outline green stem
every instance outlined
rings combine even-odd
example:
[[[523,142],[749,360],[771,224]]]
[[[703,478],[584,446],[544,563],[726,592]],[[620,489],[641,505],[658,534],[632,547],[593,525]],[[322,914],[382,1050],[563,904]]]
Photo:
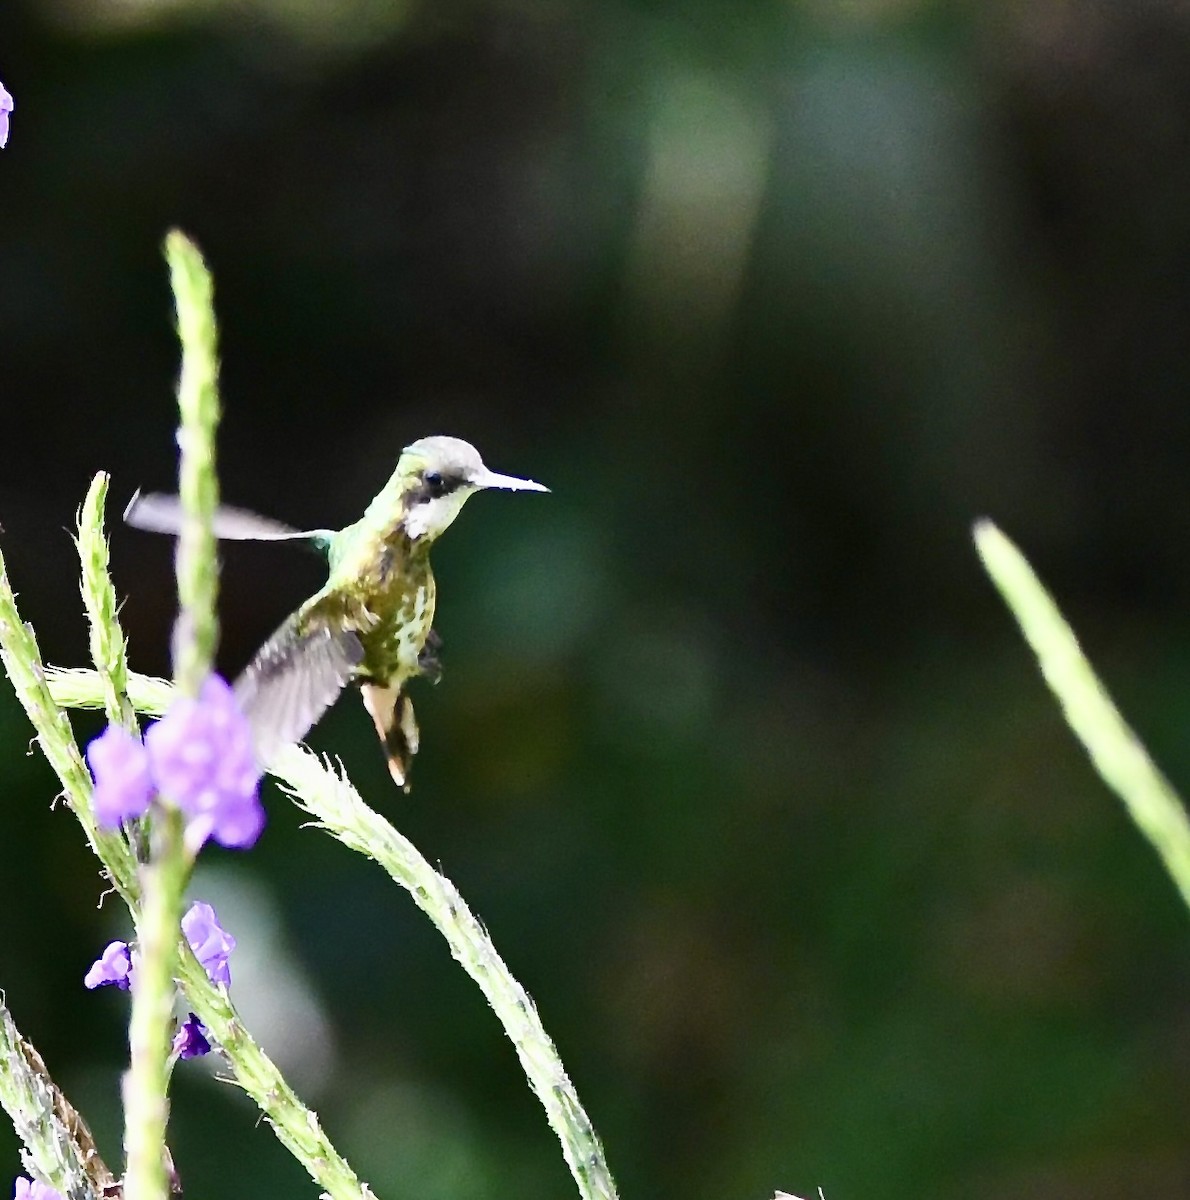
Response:
[[[118,622],[118,605],[110,574],[108,545],[104,529],[109,476],[101,471],[93,479],[79,516],[76,543],[82,568],[82,594],[89,624],[91,657],[105,684],[105,711],[109,722],[136,732],[135,714],[127,697],[127,664],[126,643]]]
[[[96,822],[91,803],[92,783],[67,717],[51,696],[33,629],[21,621],[3,556],[0,552],[0,659],[36,732],[38,741],[48,761],[59,777],[67,804],[79,821],[90,846],[102,862],[113,885],[131,909],[135,910],[139,892],[135,863],[120,833],[101,830]],[[104,697],[108,686],[94,675]]]
[[[217,326],[213,309],[213,280],[197,247],[177,229],[166,237],[165,249],[175,301],[182,358],[178,387],[180,422],[177,438],[180,452],[179,491],[183,517],[175,554],[180,609],[173,640],[174,676],[183,695],[196,695],[211,669],[218,638],[216,611],[218,564],[212,518],[218,505],[218,482],[215,468],[214,437],[220,414],[218,386]]]
[[[213,1036],[233,1068],[238,1085],[257,1102],[282,1144],[302,1163],[325,1194],[335,1200],[375,1200],[331,1143],[314,1114],[304,1107],[278,1069],[246,1031],[226,992],[211,986],[204,971],[187,946],[177,965],[177,979],[192,1009]]]
[[[235,1074],[235,1080],[256,1103],[281,1141],[331,1200],[374,1200],[372,1193],[328,1139],[315,1114],[303,1105],[272,1061],[248,1033],[227,994],[213,985],[184,939],[179,937],[174,962],[177,980],[188,1005],[215,1037]],[[103,708],[106,686],[96,671],[59,671],[51,666],[41,686],[51,711],[59,713],[50,691],[69,708]],[[158,717],[167,710],[175,692],[167,680],[133,675],[129,681],[133,705],[139,712]],[[131,854],[121,838],[109,838],[96,848],[112,875],[133,870]],[[47,719],[44,709],[34,707],[29,712],[43,746],[46,742]],[[89,811],[90,781],[85,782],[83,809]],[[132,911],[135,891],[125,896]],[[49,761],[58,770],[60,760]]]
[[[31,1043],[22,1038],[0,996],[0,1105],[8,1114],[24,1147],[22,1162],[31,1176],[48,1184],[69,1200],[105,1200],[118,1185],[100,1156],[89,1128],[49,1075],[42,1059]]]
[[[220,412],[217,385],[218,367],[211,278],[197,248],[176,229],[167,236],[165,249],[175,301],[182,358],[178,389],[179,496],[183,512],[176,557],[179,609],[173,640],[175,684],[181,695],[196,697],[210,671],[218,636],[217,611],[218,563],[212,520],[219,499],[215,463],[215,438]],[[150,861],[142,870],[142,907],[137,921],[139,953],[133,977],[130,1028],[130,1067],[125,1086],[126,1200],[167,1200],[168,1180],[164,1155],[168,1118],[169,1056],[178,934],[184,893],[192,863],[183,841],[183,817],[165,798],[152,811]]]
[[[126,1171],[125,1200],[165,1200],[169,1187],[164,1147],[168,1120],[169,1048],[173,1022],[174,984],[181,907],[190,865],[182,849],[182,816],[174,809],[160,809],[154,814],[152,860],[142,868],[143,901],[137,922],[137,954],[132,984],[132,1006],[129,1030],[130,1064],[124,1090]]]
[[[487,933],[448,878],[435,870],[415,846],[380,815],[368,807],[345,776],[328,768],[317,756],[296,745],[283,753],[272,772],[287,785],[294,800],[342,843],[376,861],[409,894],[446,940],[452,954],[479,987],[512,1042],[530,1086],[541,1102],[583,1200],[615,1200],[617,1193],[600,1140],[528,993],[510,972]]]
[[[1190,820],[1181,799],[1124,720],[1084,654],[1072,629],[1018,548],[991,522],[983,519],[974,528],[975,544],[987,571],[1017,621],[1038,660],[1043,676],[1062,708],[1066,720],[1087,751],[1100,778],[1121,798],[1134,822],[1156,850],[1186,904],[1190,908]]]
[[[346,846],[376,861],[397,882],[404,887],[445,938],[453,956],[480,987],[511,1041],[533,1090],[544,1107],[583,1200],[614,1200],[617,1194],[601,1143],[528,994],[509,971],[484,929],[447,877],[437,872],[405,837],[365,804],[349,781],[302,747],[293,747],[280,756],[272,772],[288,785],[297,803]],[[95,707],[103,701],[100,685],[93,672],[50,669],[50,686],[58,700],[70,707]],[[130,676],[130,697],[138,712],[161,713],[168,705],[171,693],[167,682],[134,674]]]
[[[31,628],[21,622],[0,555],[0,655],[48,760],[60,779],[70,808],[80,820],[89,842],[132,913],[137,911],[139,888],[134,860],[122,836],[98,830],[90,810],[91,782],[65,716],[58,705],[103,709],[107,695],[107,684],[96,671],[43,671]],[[321,1189],[336,1200],[374,1200],[372,1193],[358,1178],[323,1133],[316,1114],[301,1104],[274,1064],[248,1034],[228,997],[209,980],[175,925],[176,947],[173,965],[188,1005],[215,1035],[240,1085],[259,1107],[276,1132]],[[169,705],[174,691],[168,682],[134,675],[129,681],[136,709],[160,716]]]

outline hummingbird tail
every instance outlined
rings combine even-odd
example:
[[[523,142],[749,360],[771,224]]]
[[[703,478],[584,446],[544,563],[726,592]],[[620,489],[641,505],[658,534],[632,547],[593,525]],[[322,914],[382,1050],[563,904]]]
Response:
[[[412,759],[417,752],[419,744],[419,733],[411,701],[398,686],[386,686],[375,683],[362,683],[361,690],[364,702],[372,718],[386,756],[390,772],[395,782],[407,794],[410,790],[409,773]]]

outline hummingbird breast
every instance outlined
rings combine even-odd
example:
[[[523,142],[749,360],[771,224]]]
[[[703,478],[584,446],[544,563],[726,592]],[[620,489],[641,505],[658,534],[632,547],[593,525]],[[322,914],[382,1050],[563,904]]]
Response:
[[[427,553],[399,533],[383,540],[358,581],[357,596],[360,602],[360,638],[365,651],[359,673],[390,684],[398,684],[420,672],[418,661],[433,623],[436,595],[436,588]]]

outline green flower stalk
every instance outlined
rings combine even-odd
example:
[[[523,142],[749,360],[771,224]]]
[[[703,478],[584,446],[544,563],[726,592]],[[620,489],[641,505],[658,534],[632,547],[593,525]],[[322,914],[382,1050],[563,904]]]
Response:
[[[105,510],[109,479],[107,473],[99,472],[93,479],[83,506],[78,515],[76,544],[82,566],[82,594],[89,624],[91,657],[105,684],[105,711],[109,722],[134,732],[136,728],[135,715],[127,697],[127,677],[128,673],[126,643],[117,621],[118,605],[110,575],[108,542],[104,532]]]
[[[209,674],[218,636],[216,610],[218,572],[213,520],[218,501],[214,441],[220,413],[217,385],[216,329],[210,276],[197,248],[176,229],[166,238],[165,251],[174,295],[182,357],[178,389],[180,423],[177,439],[180,453],[179,484],[182,518],[175,558],[180,608],[173,639],[174,680],[183,699],[197,699]],[[170,1188],[164,1151],[168,1118],[169,1052],[171,1040],[179,921],[191,863],[185,844],[183,814],[173,805],[159,805],[151,820],[151,860],[142,870],[142,906],[136,918],[140,956],[133,979],[130,1027],[130,1068],[125,1083],[126,1200],[166,1200]]]
[[[8,1114],[25,1148],[21,1155],[24,1167],[36,1178],[49,1184],[68,1200],[107,1200],[117,1182],[100,1156],[88,1126],[47,1073],[42,1057],[21,1035],[0,996],[0,1105]]]
[[[211,669],[218,638],[216,610],[218,563],[213,525],[219,494],[215,463],[215,434],[221,412],[218,389],[217,329],[213,306],[213,283],[199,249],[177,229],[167,235],[164,248],[170,272],[182,357],[178,388],[180,423],[177,437],[180,454],[179,482],[182,522],[177,538],[176,563],[180,612],[174,629],[173,658],[175,680],[183,694],[196,696]]]
[[[0,660],[35,730],[39,745],[60,780],[67,805],[80,822],[88,842],[101,861],[113,886],[133,910],[139,898],[139,882],[133,857],[120,833],[102,829],[91,806],[92,783],[66,715],[51,696],[36,639],[31,627],[21,621],[3,556],[0,552]],[[105,684],[102,694],[105,700],[109,690]]]
[[[316,1114],[304,1106],[276,1066],[247,1031],[225,990],[212,986],[204,969],[186,945],[177,964],[177,979],[187,1002],[212,1035],[234,1070],[235,1082],[254,1100],[281,1141],[331,1200],[374,1200],[374,1195],[337,1151],[319,1123]]]
[[[1018,548],[991,522],[983,519],[974,526],[976,547],[988,573],[1012,613],[1037,658],[1045,680],[1059,702],[1067,722],[1088,753],[1095,770],[1124,803],[1131,818],[1153,846],[1186,903],[1190,908],[1190,820],[1182,801],[1125,721],[1085,656],[1072,629]]]
[[[143,902],[136,919],[139,953],[132,988],[132,1009],[129,1028],[130,1066],[124,1084],[126,1174],[124,1190],[125,1200],[166,1200],[169,1190],[168,1171],[164,1152],[168,1119],[169,1050],[173,1028],[174,980],[177,951],[177,930],[189,867],[182,848],[182,816],[177,810],[158,809],[153,816],[153,861],[142,868]]]
[[[175,976],[191,1007],[218,1042],[240,1085],[257,1102],[282,1141],[333,1200],[364,1200],[371,1195],[325,1136],[314,1114],[302,1105],[274,1065],[246,1031],[224,989],[215,985],[179,931],[177,917],[190,859],[186,853],[161,854],[162,844],[184,851],[178,812],[155,811],[154,859],[145,870],[148,894],[172,901],[136,910],[140,879],[124,839],[95,820],[90,782],[64,716],[49,695],[31,631],[21,624],[13,596],[0,569],[0,646],[6,629],[12,632],[4,662],[12,675],[36,729],[106,863],[119,878],[140,932],[135,981],[158,1000],[154,1009],[141,1008],[143,1026],[133,1020],[132,1041],[143,1045],[154,1072],[139,1079],[131,1072],[126,1089],[129,1111],[129,1191],[148,1186],[159,1196],[164,1179],[165,1078],[157,1069],[168,1050]],[[161,713],[168,705],[171,714],[151,729],[145,746],[127,731],[135,728],[135,715],[126,697],[127,669],[103,526],[107,478],[98,476],[80,513],[78,541],[93,655],[101,671],[90,678],[103,681],[103,706],[113,724],[87,751],[90,757],[107,738],[116,744],[107,757],[120,803],[127,803],[130,764],[143,767],[143,779],[132,789],[157,787],[186,812],[187,792],[240,791],[246,782],[238,777],[195,780],[182,751],[196,739],[215,739],[219,764],[240,770],[246,744],[227,752],[229,688],[205,674],[215,642],[216,626],[202,615],[214,605],[214,540],[196,540],[197,551],[179,555],[180,593],[189,600],[175,640],[179,673],[187,662],[201,668],[199,699],[189,700],[165,684]],[[210,289],[196,251],[177,235],[169,246],[182,292],[178,298],[180,331],[199,331],[200,355],[183,355],[183,429],[178,442],[191,450],[182,462],[183,492],[208,511],[214,505],[213,408],[213,318],[195,309],[209,303]],[[237,811],[192,812],[189,829],[199,822],[224,844],[250,844],[260,826],[237,794]],[[155,963],[168,966],[145,986],[142,982]],[[193,531],[193,504],[187,504],[183,514]],[[254,767],[251,802],[259,813]],[[132,1165],[138,1158],[143,1167],[139,1183]],[[188,469],[195,455],[201,470]]]
[[[302,747],[291,747],[280,755],[272,773],[287,786],[296,802],[340,842],[376,862],[409,893],[446,939],[452,955],[480,987],[513,1044],[529,1083],[541,1102],[583,1200],[616,1200],[617,1193],[601,1143],[529,995],[511,974],[479,920],[472,913],[450,880],[435,870],[413,845],[378,813],[368,807],[345,776]],[[102,705],[102,687],[94,671],[50,669],[49,680],[53,696],[66,707],[93,708]],[[132,673],[129,680],[130,698],[137,711],[150,715],[165,712],[172,700],[168,682]],[[222,1042],[218,1015],[199,1008],[187,980],[182,980],[196,1012]]]
[[[248,1033],[226,993],[214,986],[179,931],[176,958],[177,979],[188,1003],[218,1040],[238,1083],[264,1113],[280,1139],[319,1187],[334,1200],[371,1200],[372,1194],[330,1143],[313,1112],[301,1104],[277,1068]],[[64,788],[64,793],[117,892],[133,912],[140,896],[135,863],[127,844],[119,834],[100,830],[94,818],[90,804],[91,784],[67,719],[53,696],[40,660],[33,631],[21,621],[0,554],[0,658],[36,731],[37,739]],[[82,683],[86,701],[69,707],[103,708],[108,689],[96,671],[58,672],[51,668],[47,674],[68,694],[75,684]],[[169,706],[174,692],[168,682],[136,677],[136,704],[146,713],[163,714]]]
[[[531,997],[511,973],[484,928],[447,877],[434,869],[414,845],[384,818],[366,805],[346,776],[300,746],[288,748],[273,769],[299,807],[309,813],[323,829],[350,848],[377,862],[413,899],[447,941],[452,955],[479,987],[512,1042],[527,1080],[543,1107],[583,1200],[615,1200],[617,1193],[602,1146]]]

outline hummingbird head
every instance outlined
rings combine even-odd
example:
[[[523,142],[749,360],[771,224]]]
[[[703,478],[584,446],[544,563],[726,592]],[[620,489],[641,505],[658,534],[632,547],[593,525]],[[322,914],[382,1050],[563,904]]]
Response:
[[[403,482],[402,501],[404,531],[413,540],[433,541],[452,523],[468,497],[478,490],[491,488],[548,492],[548,488],[533,481],[491,472],[484,464],[477,450],[462,439],[445,436],[433,436],[419,440],[404,448],[396,472]]]

